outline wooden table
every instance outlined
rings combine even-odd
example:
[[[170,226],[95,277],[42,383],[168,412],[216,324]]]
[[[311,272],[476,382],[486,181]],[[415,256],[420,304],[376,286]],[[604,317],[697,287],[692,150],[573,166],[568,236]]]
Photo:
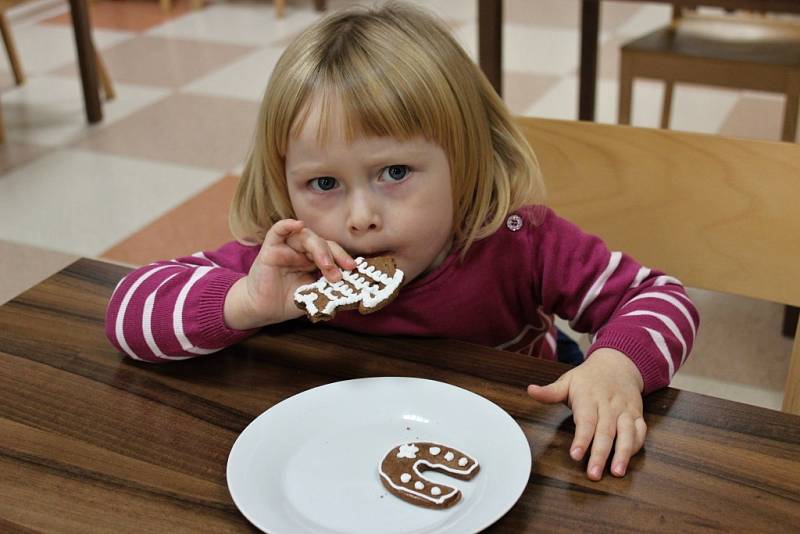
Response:
[[[144,364],[122,358],[107,342],[103,330],[105,303],[117,282],[128,269],[83,258],[0,308],[0,531],[121,531],[197,532],[254,531],[229,499],[225,477],[227,455],[236,437],[254,417],[279,401],[309,388],[344,379],[385,375],[427,377],[469,389],[499,404],[519,422],[531,445],[533,461],[529,484],[516,506],[489,530],[496,532],[585,531],[694,531],[700,529],[788,532],[800,525],[800,417],[671,389],[656,392],[646,399],[646,418],[650,431],[645,451],[633,458],[630,474],[622,480],[607,476],[599,483],[590,482],[567,455],[574,427],[566,407],[537,405],[524,394],[525,384],[550,382],[568,368],[563,365],[447,340],[389,339],[354,335],[322,327],[295,324],[268,335],[263,333],[221,353],[193,361],[162,365]]]
[[[595,111],[597,58],[600,11],[600,0],[581,0],[581,35],[580,39],[579,120],[594,121]],[[497,92],[502,95],[502,0],[479,0],[478,10],[479,52],[479,63]],[[674,6],[697,6],[718,7],[730,9],[742,9],[761,10],[771,12],[800,14],[800,0],[644,0],[651,3],[670,4]],[[643,0],[617,0],[632,2],[642,2]]]

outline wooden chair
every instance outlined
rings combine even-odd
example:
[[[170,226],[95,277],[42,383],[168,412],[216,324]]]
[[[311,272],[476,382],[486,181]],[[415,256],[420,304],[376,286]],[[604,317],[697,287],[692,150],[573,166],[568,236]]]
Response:
[[[7,10],[15,6],[26,2],[28,0],[0,0],[0,34],[3,40],[16,85],[21,85],[25,83],[26,79],[19,57],[14,39],[6,17]],[[107,100],[112,100],[116,95],[112,81],[104,62],[96,46],[94,46],[96,53],[96,63],[101,87]],[[4,142],[4,129],[2,125],[2,116],[0,113],[0,143]]]
[[[591,123],[522,118],[518,120],[541,163],[551,206],[585,230],[602,236],[613,249],[627,251],[647,266],[662,269],[688,286],[800,306],[800,278],[797,273],[800,262],[800,209],[800,144],[731,139],[715,136]],[[795,337],[786,383],[783,410],[800,415],[800,330]]]
[[[677,9],[672,24],[622,45],[620,58],[618,123],[630,125],[633,83],[637,77],[664,80],[665,86],[661,118],[661,128],[669,128],[674,83],[685,83],[772,92],[786,95],[781,140],[795,142],[797,132],[798,104],[800,100],[800,22],[793,20],[777,20],[758,15],[738,13],[715,16],[695,14]]]
[[[737,12],[720,15],[699,15],[690,9],[675,7],[671,24],[621,46],[618,123],[630,125],[632,101],[633,82],[636,77],[661,79],[665,82],[661,119],[661,128],[669,127],[675,83],[688,83],[740,89],[750,89],[784,94],[785,101],[781,139],[788,142],[796,141],[800,95],[800,21],[769,18],[763,14]],[[783,334],[792,336],[798,323],[798,308],[787,307],[784,318]]]

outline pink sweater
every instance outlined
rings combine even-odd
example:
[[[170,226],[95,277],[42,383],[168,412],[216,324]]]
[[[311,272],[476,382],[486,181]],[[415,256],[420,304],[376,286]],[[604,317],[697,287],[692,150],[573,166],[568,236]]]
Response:
[[[641,371],[646,393],[666,386],[689,353],[698,329],[699,315],[678,280],[642,266],[623,253],[609,251],[601,239],[585,233],[549,209],[530,206],[513,213],[496,233],[473,244],[463,262],[455,251],[436,270],[406,285],[391,304],[375,314],[361,315],[356,311],[339,312],[330,324],[349,330],[377,335],[404,335],[453,338],[550,359],[555,359],[555,331],[552,315],[569,320],[573,329],[594,335],[587,356],[600,347],[609,347],[625,353]],[[213,252],[199,252],[189,257],[157,262],[134,270],[121,281],[113,293],[107,310],[106,333],[112,344],[132,358],[149,361],[172,361],[212,353],[256,333],[229,329],[223,319],[224,298],[234,282],[247,274],[261,247],[230,242]]]

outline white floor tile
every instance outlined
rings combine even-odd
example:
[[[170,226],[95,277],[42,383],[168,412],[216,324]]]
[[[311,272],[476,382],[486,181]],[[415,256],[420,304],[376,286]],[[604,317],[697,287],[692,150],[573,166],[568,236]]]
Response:
[[[274,6],[270,4],[245,4],[243,5],[214,5],[178,18],[149,30],[144,34],[166,37],[182,38],[250,45],[269,45],[298,33],[313,22],[319,19],[322,15],[310,9],[299,10],[287,9],[283,18],[277,19],[275,15]]]
[[[27,76],[42,74],[62,66],[77,62],[74,32],[71,26],[41,25],[27,25],[16,28],[12,27],[12,32],[22,67]],[[136,34],[128,32],[94,29],[93,33],[94,41],[98,49],[102,50],[132,38]],[[0,70],[11,72],[8,61],[4,59],[0,63]]]
[[[503,69],[507,71],[532,71],[539,74],[554,75],[565,75],[575,71],[578,67],[579,57],[579,37],[577,31],[566,29],[540,28],[507,24],[504,26],[503,43]],[[456,29],[454,35],[473,61],[477,61],[477,24],[473,22]]]
[[[74,78],[63,78],[51,76],[31,77],[25,85],[9,90],[2,95],[2,106],[3,120],[7,137],[13,140],[46,146],[63,146],[85,135],[93,128],[102,128],[168,95],[169,90],[115,83],[117,95],[113,101],[103,101],[104,120],[100,123],[91,127],[87,122],[80,79]]]
[[[741,93],[734,91],[706,88],[697,86],[679,85],[674,89],[670,128],[676,130],[716,134],[735,105]]]
[[[180,91],[190,93],[239,98],[247,100],[260,101],[264,93],[269,77],[283,50],[282,48],[264,48],[188,84],[183,87]]]
[[[217,172],[76,150],[58,150],[0,178],[0,239],[18,242],[83,256],[96,256],[187,198],[197,193],[220,177]]]

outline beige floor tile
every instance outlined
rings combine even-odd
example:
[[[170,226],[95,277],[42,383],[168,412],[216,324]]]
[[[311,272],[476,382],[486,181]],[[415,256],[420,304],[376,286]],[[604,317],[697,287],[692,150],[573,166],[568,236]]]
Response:
[[[103,56],[113,81],[149,86],[176,88],[208,74],[253,51],[255,47],[181,39],[173,39],[149,36],[140,36],[104,50]],[[77,67],[73,64],[55,70],[53,74],[77,77]]]
[[[247,55],[188,84],[181,89],[182,92],[236,98],[260,102],[273,69],[283,51],[281,47],[267,47]]]
[[[0,180],[0,239],[29,244],[44,248],[92,257],[100,253],[215,181],[220,174],[205,169],[78,150],[57,150],[9,173]]]
[[[75,261],[79,257],[62,253],[7,241],[0,240],[0,304],[4,303]]]
[[[47,149],[33,144],[17,142],[11,140],[7,140],[2,144],[0,144],[0,181],[2,181],[5,174],[17,167],[25,164],[44,154]]]
[[[781,335],[783,306],[779,304],[700,290],[690,290],[690,294],[701,315],[701,326],[693,351],[680,373],[764,389],[783,390],[792,345],[792,341]]]
[[[139,86],[115,83],[116,98],[110,101],[103,100],[103,121],[92,126],[87,123],[81,86],[79,79],[38,75],[31,76],[24,85],[8,90],[2,95],[3,119],[7,138],[16,141],[31,144],[60,147],[111,125],[117,120],[130,114],[165,96],[169,92],[165,89]]]
[[[162,100],[94,133],[77,143],[76,147],[102,152],[180,164],[226,172],[243,160],[254,128],[258,104],[242,100],[186,94],[174,94]]]
[[[560,81],[559,77],[535,74],[528,72],[521,72],[505,71],[503,78],[503,86],[504,100],[513,114],[523,114],[529,107],[546,93]]]
[[[720,128],[720,134],[733,137],[751,138],[776,141],[781,139],[784,105],[784,100],[782,96],[763,93],[745,93],[742,97],[738,99],[735,105]]]
[[[214,250],[224,243],[233,240],[227,221],[228,209],[238,181],[238,176],[229,175],[189,199],[102,254],[103,259],[109,259],[131,265],[142,265],[159,260],[169,259],[192,254],[198,251]]]
[[[179,18],[156,27],[148,31],[148,35],[192,39],[200,39],[213,42],[268,46],[281,39],[297,33],[323,16],[314,11],[310,2],[303,4],[307,7],[296,9],[292,6],[286,10],[284,18],[279,19],[275,17],[274,5],[257,2],[238,2],[226,4],[215,4],[198,11],[194,11]]]

